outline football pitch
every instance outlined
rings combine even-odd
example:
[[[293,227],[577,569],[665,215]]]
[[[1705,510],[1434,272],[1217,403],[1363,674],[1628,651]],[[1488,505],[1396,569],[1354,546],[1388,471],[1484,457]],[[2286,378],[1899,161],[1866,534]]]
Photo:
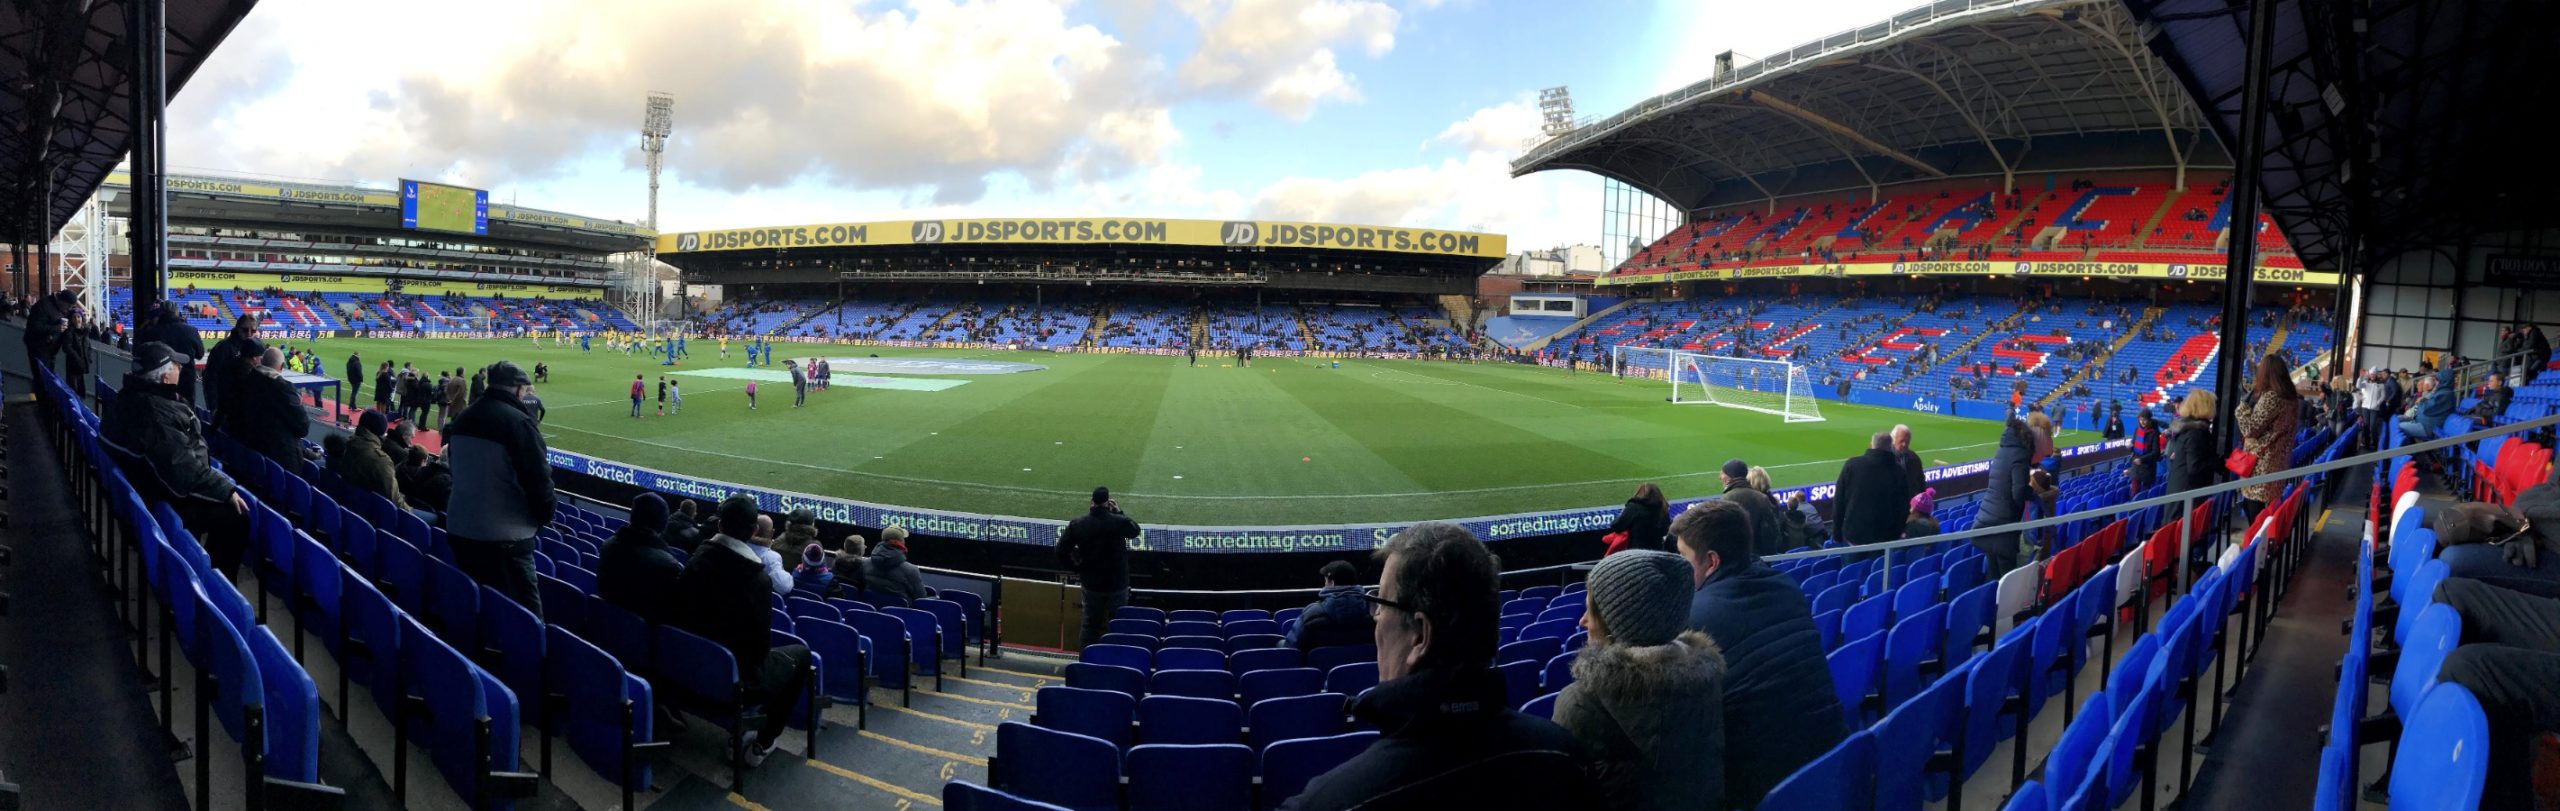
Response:
[[[795,409],[783,369],[746,369],[740,344],[722,361],[715,341],[693,341],[682,365],[667,367],[640,355],[513,340],[325,339],[314,345],[331,377],[342,374],[348,350],[357,350],[369,370],[386,359],[429,370],[479,367],[501,359],[551,365],[551,382],[537,386],[551,447],[700,478],[867,502],[983,514],[1067,518],[1080,514],[1093,486],[1109,485],[1126,511],[1143,523],[1202,525],[1298,525],[1465,517],[1618,504],[1642,481],[1658,482],[1673,499],[1717,493],[1716,469],[1729,457],[1767,467],[1778,486],[1826,481],[1878,431],[1909,423],[1924,459],[1933,466],[1988,458],[1999,435],[1997,423],[1830,402],[1820,404],[1826,422],[1786,424],[1777,416],[1707,405],[1671,405],[1668,384],[1518,365],[1267,357],[1237,369],[1231,357],[1202,357],[1196,368],[1180,357],[776,344],[782,357],[883,358],[895,372],[853,374],[839,361],[834,389],[809,393],[806,407]],[[658,417],[655,395],[659,375],[682,381],[683,412]],[[634,374],[646,375],[650,397],[639,420],[629,416],[629,388]],[[984,363],[1037,365],[1040,369],[996,374],[965,373]],[[757,380],[757,408],[750,410],[744,388]]]

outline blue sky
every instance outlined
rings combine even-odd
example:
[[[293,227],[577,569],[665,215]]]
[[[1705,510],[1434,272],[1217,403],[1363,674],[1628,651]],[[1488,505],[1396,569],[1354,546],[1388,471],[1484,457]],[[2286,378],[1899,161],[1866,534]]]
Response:
[[[1598,178],[1574,172],[1509,179],[1504,167],[1536,133],[1536,89],[1567,84],[1584,116],[1604,116],[1704,76],[1713,52],[1768,53],[1898,12],[1913,0],[1499,2],[1476,0],[460,0],[429,4],[358,0],[265,0],[173,104],[172,161],[182,169],[382,185],[406,176],[486,187],[501,201],[637,222],[647,206],[636,131],[645,92],[674,92],[677,120],[661,202],[661,227],[677,230],[929,216],[1112,215],[1297,219],[1485,230],[1511,234],[1515,249],[1598,241]]]

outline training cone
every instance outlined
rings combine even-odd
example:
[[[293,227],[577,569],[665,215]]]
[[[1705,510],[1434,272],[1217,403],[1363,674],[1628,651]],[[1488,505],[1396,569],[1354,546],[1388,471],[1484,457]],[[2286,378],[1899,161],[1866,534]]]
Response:
[[[1302,462],[1311,462],[1311,457],[1302,457]]]

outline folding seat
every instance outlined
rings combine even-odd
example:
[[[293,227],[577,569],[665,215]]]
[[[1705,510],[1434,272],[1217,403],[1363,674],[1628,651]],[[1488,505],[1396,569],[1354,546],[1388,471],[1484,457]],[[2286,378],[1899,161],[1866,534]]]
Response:
[[[2003,811],[2063,811],[2052,806],[2045,787],[2040,781],[2030,780],[2017,790],[2002,807]]]
[[[1190,669],[1211,670],[1227,670],[1227,655],[1220,650],[1212,649],[1167,647],[1156,651],[1154,657],[1154,668],[1162,670]]]
[[[596,576],[592,569],[562,561],[555,564],[555,570],[559,578],[577,588],[580,592],[590,594],[599,594]]]
[[[1273,618],[1283,624],[1284,628],[1290,623],[1298,619],[1304,611],[1304,607],[1293,607],[1276,612]]]
[[[1260,792],[1255,806],[1263,811],[1271,811],[1302,791],[1312,779],[1332,770],[1364,751],[1380,737],[1376,731],[1356,731],[1325,737],[1277,741],[1262,750],[1259,771],[1261,775]]]
[[[1893,627],[1886,635],[1883,653],[1881,696],[1883,711],[1888,712],[1919,692],[1940,670],[1945,641],[1947,604],[1931,604]]]
[[[1125,633],[1104,633],[1097,641],[1096,645],[1118,645],[1153,650],[1161,644],[1161,639],[1154,636]]]
[[[2029,661],[2025,671],[2025,690],[2022,694],[2026,702],[2026,712],[2029,718],[2039,714],[2047,697],[2072,687],[2068,674],[2070,655],[2067,648],[2072,645],[2085,645],[2085,640],[2078,634],[2076,593],[2071,593],[2039,615],[2029,650]]]
[[[1562,652],[1563,642],[1561,637],[1547,638],[1532,637],[1524,639],[1499,648],[1495,660],[1496,664],[1515,661],[1543,662]]]
[[[1841,648],[1827,655],[1827,662],[1848,729],[1862,729],[1867,726],[1870,715],[1881,708],[1881,696],[1877,693],[1881,676],[1881,660],[1885,638],[1880,631],[1843,644]]]
[[[519,718],[513,693],[413,619],[403,618],[399,656],[406,691],[397,723],[411,732],[410,739],[425,747],[438,771],[470,807],[495,808],[534,794],[538,776],[513,771],[519,760]],[[405,802],[405,785],[393,788]],[[405,748],[394,756],[406,759]]]
[[[1135,698],[1147,694],[1147,673],[1123,666],[1078,662],[1066,664],[1062,673],[1066,686],[1119,692]]]
[[[1994,638],[2003,638],[2020,623],[2022,614],[2030,608],[2040,582],[2042,568],[2040,562],[2028,562],[2000,577],[1995,591]]]
[[[941,590],[938,598],[952,602],[961,607],[965,628],[964,643],[975,642],[981,645],[981,664],[985,654],[984,648],[988,639],[985,629],[987,615],[985,597],[975,592],[958,588],[950,588]]]
[[[1522,630],[1518,640],[1552,639],[1561,640],[1571,635],[1579,628],[1578,619],[1563,619],[1534,622]]]
[[[1958,750],[1961,754],[1962,774],[1969,779],[1986,762],[1997,744],[2011,734],[2012,728],[2001,724],[2002,717],[2021,718],[2022,704],[2015,704],[2015,692],[2022,679],[2020,675],[2026,652],[2031,643],[2031,633],[2003,636],[1989,652],[1976,656],[1969,666],[1964,699],[1964,734]]]
[[[2463,627],[2459,614],[2449,605],[2430,602],[2420,612],[2409,637],[2402,641],[2401,652],[2388,688],[2388,705],[2404,720],[2415,713],[2421,700],[2438,682],[2438,672],[2443,662],[2460,643]]]
[[[1506,688],[1506,701],[1509,706],[1516,707],[1543,693],[1538,686],[1544,669],[1543,663],[1524,660],[1502,663],[1496,668],[1503,678]]]
[[[420,613],[426,608],[425,593],[425,557],[414,546],[386,532],[377,530],[380,571],[373,574],[374,583],[405,612]]]
[[[1250,621],[1266,621],[1273,620],[1273,614],[1268,611],[1256,609],[1237,609],[1224,611],[1219,614],[1218,621],[1225,625],[1232,625],[1239,622]]]
[[[480,608],[481,586],[454,566],[432,558],[422,560],[424,567],[425,603],[424,610],[415,612],[426,626],[449,644],[460,650],[479,650],[477,615]]]
[[[1535,599],[1513,599],[1504,602],[1501,606],[1500,613],[1504,615],[1519,614],[1534,616],[1545,609],[1548,601]]]
[[[1843,618],[1841,635],[1844,639],[1855,640],[1884,631],[1892,623],[1890,595],[1876,595],[1857,602],[1848,608]]]
[[[402,689],[399,653],[404,616],[394,604],[368,581],[352,572],[347,572],[342,582],[345,623],[339,685],[339,705],[342,716],[346,713],[349,681],[362,684],[370,691],[379,710],[387,717],[396,718]]]
[[[1124,749],[1132,743],[1137,702],[1134,697],[1115,691],[1068,687],[1051,686],[1039,688],[1035,693],[1035,712],[1030,721],[1043,728],[1070,732],[1110,742],[1113,746]]]
[[[2441,560],[2429,559],[2416,566],[2405,576],[2395,576],[2393,593],[2401,608],[2396,621],[2393,637],[2394,641],[2405,645],[2414,633],[2416,623],[2422,612],[2409,610],[2413,606],[2422,607],[2432,602],[2436,586],[2449,577],[2449,565]],[[2422,530],[2431,544],[2433,533]]]
[[[1214,670],[1160,670],[1154,672],[1149,678],[1147,693],[1150,697],[1158,694],[1202,698],[1211,698],[1232,701],[1236,693],[1236,677],[1222,669]]]
[[[1207,635],[1172,635],[1161,638],[1160,643],[1162,647],[1182,647],[1223,650],[1225,645],[1225,639],[1219,636]]]
[[[2076,615],[2075,623],[2078,642],[2069,646],[2070,672],[2075,678],[2089,662],[2091,645],[2088,640],[2097,639],[2102,642],[2104,667],[2111,666],[2114,645],[2112,617],[2119,570],[2111,563],[2100,569],[2078,589],[2073,601]]]
[[[1116,618],[1108,621],[1106,625],[1106,631],[1112,633],[1138,635],[1152,637],[1160,637],[1164,635],[1165,623],[1147,619],[1128,619]]]
[[[1837,650],[1842,642],[1842,625],[1846,611],[1835,610],[1814,615],[1814,622],[1826,652]]]
[[[1249,635],[1279,635],[1281,630],[1278,622],[1265,618],[1228,621],[1221,626],[1221,634],[1227,638]]]
[[[1312,668],[1302,667],[1245,671],[1238,674],[1239,703],[1248,707],[1263,700],[1311,694],[1321,691],[1325,674]]]
[[[1954,596],[1947,605],[1945,632],[1941,654],[1941,671],[1950,672],[1969,660],[1977,646],[1986,646],[1992,641],[1989,634],[1993,618],[1996,585],[1983,583],[1963,592],[1951,592]]]
[[[1325,692],[1333,692],[1355,697],[1379,682],[1377,664],[1372,661],[1340,665],[1327,672],[1324,686]]]
[[[913,686],[910,674],[910,664],[915,657],[913,650],[915,646],[905,621],[884,613],[858,610],[844,612],[845,624],[857,631],[871,646],[867,661],[871,675],[881,688],[901,691],[901,706],[910,706]]]
[[[1249,744],[1259,751],[1278,741],[1336,735],[1348,730],[1347,711],[1348,697],[1337,693],[1310,693],[1264,699],[1246,705],[1246,728]]]
[[[838,623],[842,623],[842,610],[824,602],[823,598],[816,599],[800,596],[798,591],[793,595],[786,597],[786,610],[794,620],[812,617]]]
[[[1287,640],[1280,634],[1272,634],[1247,634],[1232,636],[1227,639],[1224,649],[1231,654],[1260,649],[1283,649]]]
[[[1578,604],[1571,605],[1552,605],[1543,611],[1536,617],[1535,622],[1546,622],[1562,620],[1578,623],[1583,613],[1583,606]]]
[[[833,664],[821,671],[817,692],[837,704],[855,707],[858,713],[858,727],[867,727],[867,675],[872,667],[871,642],[850,625],[817,616],[801,618],[795,625],[798,637],[823,660]]]
[[[1243,709],[1228,698],[1202,698],[1179,695],[1152,694],[1137,701],[1138,744],[1229,744],[1242,742],[1245,719]]]
[[[344,627],[343,580],[351,575],[329,550],[310,537],[296,531],[295,536],[295,553],[299,559],[295,567],[295,590],[299,597],[294,655],[297,661],[303,661],[303,638],[306,634],[319,636],[326,651],[342,657]]]
[[[1954,747],[1960,738],[1964,671],[1958,671],[1931,684],[1880,719],[1872,728],[1877,760],[1876,811],[1918,811],[1926,800],[1942,796],[1955,771]]]
[[[1321,646],[1308,652],[1306,659],[1307,666],[1329,673],[1332,668],[1344,664],[1363,662],[1374,662],[1376,658],[1376,648],[1372,645]]]
[[[1938,583],[1933,579],[1899,582],[1892,593],[1891,616],[1898,618],[1908,617],[1923,608],[1941,603],[1938,597]]]
[[[1233,650],[1227,656],[1227,668],[1241,676],[1256,671],[1277,669],[1296,668],[1302,665],[1302,656],[1295,648],[1274,647]]]
[[[1187,811],[1191,809],[1242,809],[1250,807],[1257,758],[1253,749],[1233,743],[1205,745],[1144,744],[1129,751],[1127,758],[1128,779],[1127,792],[1127,811]]]
[[[1161,609],[1149,607],[1124,605],[1115,608],[1110,619],[1137,619],[1161,622],[1165,621],[1165,612]]]
[[[1535,615],[1528,613],[1514,613],[1501,616],[1498,622],[1498,627],[1516,637],[1517,633],[1535,621]]]
[[[945,783],[941,793],[942,806],[945,811],[1065,811],[1064,807],[1022,797],[1003,791],[960,780],[953,780]]]
[[[2112,731],[2114,718],[2112,698],[2102,691],[2092,694],[2073,720],[2068,723],[2044,760],[2044,775],[2050,789],[2057,793],[2074,792],[2103,772],[2104,739]]]
[[[1218,612],[1202,610],[1177,610],[1169,613],[1167,617],[1167,621],[1204,622],[1215,624],[1218,620]]]
[[[2427,690],[2413,715],[2407,716],[2390,772],[2389,791],[2393,808],[2464,809],[2481,807],[2488,767],[2489,728],[2484,709],[2470,691],[2457,683],[2441,683]]]
[[[1177,636],[1202,636],[1219,639],[1223,639],[1224,635],[1219,624],[1213,621],[1197,621],[1175,620],[1165,623],[1162,636],[1170,637]]]
[[[635,795],[651,786],[651,770],[643,755],[664,750],[671,744],[654,740],[654,698],[648,681],[630,672],[605,651],[557,625],[546,627],[545,656],[541,662],[555,731],[568,742],[569,749],[622,790],[623,808],[631,808]],[[550,773],[546,739],[545,773]]]
[[[1541,585],[1526,588],[1521,591],[1520,597],[1524,599],[1535,599],[1551,601],[1562,593],[1562,587],[1558,585]]]
[[[1572,666],[1578,655],[1576,651],[1566,651],[1546,661],[1541,669],[1540,684],[1543,692],[1559,692],[1573,681]]]
[[[481,586],[485,593],[475,636],[479,641],[480,663],[519,698],[524,713],[535,729],[548,733],[555,731],[554,717],[539,699],[554,692],[545,683],[546,632],[542,620],[526,609],[485,586]],[[542,744],[547,747],[549,743],[547,736]]]
[[[1762,807],[1777,809],[1864,809],[1874,807],[1876,746],[1871,733],[1860,731],[1852,734],[1832,750],[1819,757],[1773,788],[1761,803]]]
[[[1120,750],[1106,740],[1009,721],[997,726],[997,754],[988,760],[988,774],[996,789],[1080,811],[1120,811]]]
[[[1550,693],[1531,700],[1520,707],[1518,711],[1523,714],[1552,720],[1556,702],[1561,693]]]
[[[1835,571],[1815,573],[1801,579],[1800,587],[1807,595],[1818,595],[1837,584],[1839,574]]]

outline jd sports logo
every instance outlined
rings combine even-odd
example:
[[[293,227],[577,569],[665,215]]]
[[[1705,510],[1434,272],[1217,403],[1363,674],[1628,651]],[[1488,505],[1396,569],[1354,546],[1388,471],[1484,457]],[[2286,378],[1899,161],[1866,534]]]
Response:
[[[2027,262],[2017,262],[2014,266],[2014,273],[2017,275],[2029,275],[2031,272],[2031,264]]]
[[[678,239],[677,250],[681,252],[695,251],[699,248],[700,238],[699,233],[685,233],[680,235]]]
[[[918,244],[937,244],[943,241],[945,233],[944,224],[940,221],[918,221],[911,226],[911,242]]]
[[[1224,225],[1221,232],[1221,243],[1230,246],[1251,246],[1258,242],[1258,226],[1251,222],[1229,222]]]
[[[2169,277],[2174,279],[2187,278],[2189,274],[2188,265],[2184,264],[2170,264],[2167,272]]]

